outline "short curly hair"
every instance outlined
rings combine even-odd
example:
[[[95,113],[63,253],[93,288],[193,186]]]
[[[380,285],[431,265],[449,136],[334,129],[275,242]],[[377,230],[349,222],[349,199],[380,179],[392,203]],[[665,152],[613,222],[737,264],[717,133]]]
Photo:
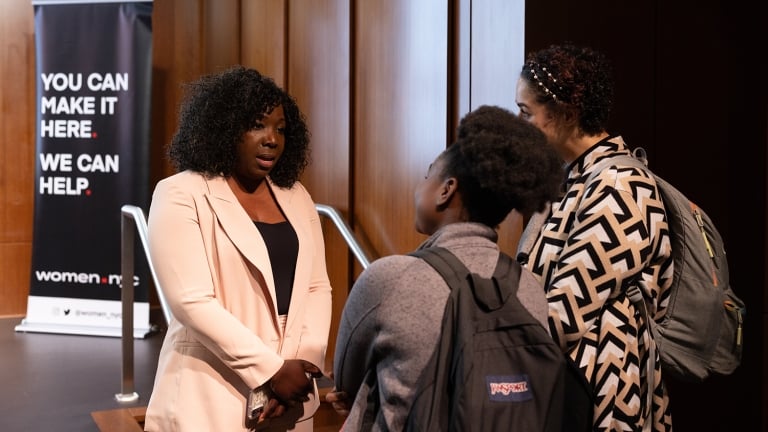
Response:
[[[168,148],[168,156],[176,171],[191,170],[210,176],[232,176],[237,157],[237,147],[246,132],[266,114],[279,105],[283,107],[285,118],[285,150],[269,175],[273,183],[280,187],[291,187],[298,179],[309,162],[309,148],[310,134],[303,115],[293,97],[277,86],[273,80],[254,69],[236,66],[217,74],[207,75],[185,86],[186,93],[180,111],[178,128]]]
[[[537,102],[546,105],[551,112],[561,116],[570,111],[576,115],[580,129],[588,134],[594,135],[606,130],[612,107],[614,95],[614,84],[611,64],[603,54],[589,47],[582,47],[569,43],[559,45],[552,45],[547,48],[529,54],[522,68],[520,76],[529,82],[529,86],[536,95]]]
[[[544,135],[536,126],[515,116],[512,112],[497,106],[484,105],[464,116],[459,124],[457,141],[449,146],[443,153],[443,177],[457,177],[459,190],[470,220],[494,227],[498,226],[513,209],[527,215],[543,209],[547,203],[558,198],[564,173],[561,160]]]

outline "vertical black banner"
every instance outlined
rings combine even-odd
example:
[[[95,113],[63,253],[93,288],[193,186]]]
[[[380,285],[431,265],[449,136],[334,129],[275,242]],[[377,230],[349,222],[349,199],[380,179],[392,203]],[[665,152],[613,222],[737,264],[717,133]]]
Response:
[[[37,112],[36,117],[36,167],[34,223],[30,293],[26,317],[16,329],[24,331],[121,336],[121,207],[126,204],[148,207],[148,185],[152,52],[152,1],[33,1],[35,23]],[[138,336],[148,333],[148,264],[137,255],[134,283],[136,294],[134,327]]]

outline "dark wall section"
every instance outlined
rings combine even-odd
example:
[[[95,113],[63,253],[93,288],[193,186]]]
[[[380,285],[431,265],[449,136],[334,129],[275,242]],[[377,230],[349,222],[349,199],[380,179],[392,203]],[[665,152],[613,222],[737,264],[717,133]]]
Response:
[[[764,413],[766,381],[765,333],[766,242],[766,107],[765,62],[767,54],[765,6],[718,2],[638,2],[538,0],[526,2],[526,49],[531,50],[567,40],[592,46],[605,52],[613,60],[617,83],[616,104],[611,126],[613,132],[621,133],[630,146],[644,146],[648,151],[652,168],[683,191],[707,211],[721,230],[728,252],[732,285],[748,306],[745,329],[745,349],[742,365],[732,376],[712,379],[702,384],[669,382],[675,431],[768,431],[768,422]]]

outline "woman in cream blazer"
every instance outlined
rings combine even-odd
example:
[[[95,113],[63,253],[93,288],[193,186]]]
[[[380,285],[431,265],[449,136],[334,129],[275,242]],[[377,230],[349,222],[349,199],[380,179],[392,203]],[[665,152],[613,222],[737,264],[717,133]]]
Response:
[[[311,378],[323,370],[331,318],[331,289],[326,270],[324,242],[318,213],[308,192],[297,180],[305,164],[309,133],[294,100],[275,86],[273,81],[253,70],[238,67],[220,74],[205,77],[193,84],[181,113],[179,129],[170,147],[169,155],[179,172],[159,182],[154,190],[148,220],[150,254],[159,282],[173,314],[160,354],[156,379],[145,417],[145,431],[227,431],[252,430],[258,422],[248,419],[247,399],[254,389],[265,390],[272,400],[263,417],[285,413],[310,418],[296,423],[296,430],[312,430],[311,416],[319,404]],[[263,235],[256,223],[279,224],[296,234],[276,237]],[[282,269],[291,268],[294,260],[278,259],[277,250],[295,255],[293,279],[275,276]],[[281,297],[287,313],[278,312]],[[266,430],[286,430],[272,426]]]

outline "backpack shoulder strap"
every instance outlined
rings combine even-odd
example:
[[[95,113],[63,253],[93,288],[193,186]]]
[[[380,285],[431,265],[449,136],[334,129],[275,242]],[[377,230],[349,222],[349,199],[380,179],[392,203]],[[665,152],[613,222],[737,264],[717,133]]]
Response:
[[[483,278],[469,271],[463,263],[450,251],[441,247],[430,247],[414,251],[408,254],[423,259],[440,273],[450,287],[453,293],[457,289],[469,284],[476,301],[487,310],[496,310],[503,306],[509,296],[516,293],[522,267],[508,255],[500,250],[493,276],[489,278]],[[504,280],[508,282],[503,284],[498,282]]]
[[[643,168],[648,170],[658,184],[659,179],[648,167],[647,156],[644,148],[638,147],[633,150],[632,155],[624,155],[624,154],[607,157],[595,163],[586,183],[590,183],[601,171],[612,164],[619,162],[639,168]],[[652,327],[654,324],[648,311],[642,292],[637,284],[633,284],[628,289],[626,294],[648,327],[649,334],[653,335]],[[655,383],[656,344],[652,339],[646,348],[648,353],[648,359],[646,371],[646,378],[649,383]],[[645,404],[643,416],[646,418],[644,431],[649,429],[653,422],[650,420],[653,394],[649,387],[647,391],[647,399]],[[642,339],[640,343],[642,346]]]
[[[445,248],[434,246],[429,248],[419,249],[408,254],[420,258],[429,264],[444,278],[451,289],[457,288],[467,282],[469,271],[466,267],[455,255]]]
[[[645,149],[641,147],[638,147],[633,150],[632,155],[621,154],[608,157],[600,160],[594,164],[590,174],[586,182],[588,184],[604,169],[612,164],[619,162],[619,161],[628,165],[640,168],[649,169],[648,165],[647,156]]]
[[[499,251],[499,255],[494,273],[492,277],[496,289],[499,290],[498,294],[502,305],[511,294],[516,296],[522,270],[522,265],[514,259],[502,251]],[[500,284],[499,281],[506,281],[506,284]]]

